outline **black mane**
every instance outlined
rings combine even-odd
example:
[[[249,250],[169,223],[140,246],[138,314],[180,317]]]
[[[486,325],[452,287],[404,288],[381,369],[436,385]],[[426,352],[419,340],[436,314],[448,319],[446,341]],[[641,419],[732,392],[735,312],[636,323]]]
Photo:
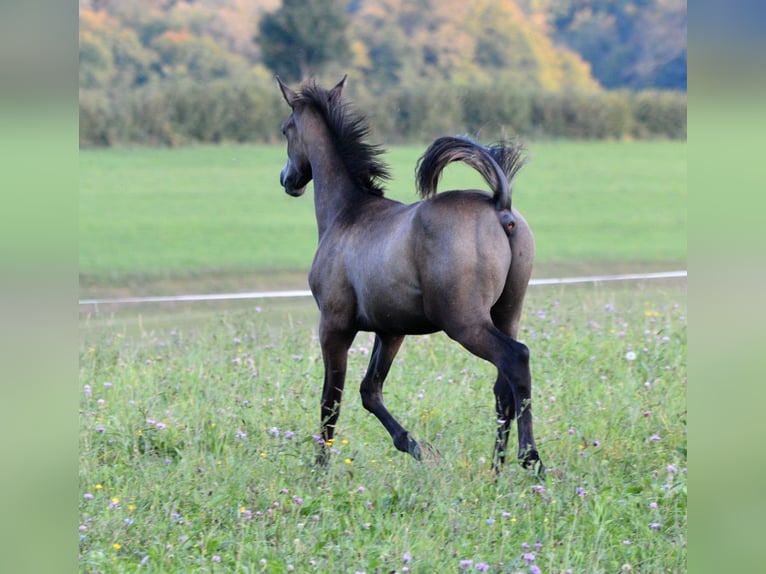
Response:
[[[364,141],[371,131],[365,117],[352,111],[348,103],[342,100],[330,101],[329,92],[312,82],[303,86],[299,93],[299,102],[312,107],[323,117],[332,137],[334,145],[339,154],[348,173],[358,186],[370,194],[380,196],[384,194],[383,182],[391,177],[388,165],[378,158],[385,151],[379,146]]]

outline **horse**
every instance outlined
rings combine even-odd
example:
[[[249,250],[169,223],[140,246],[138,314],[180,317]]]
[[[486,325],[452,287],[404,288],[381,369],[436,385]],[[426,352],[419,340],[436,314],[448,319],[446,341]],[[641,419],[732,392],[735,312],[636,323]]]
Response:
[[[294,91],[277,78],[278,86],[291,112],[280,128],[287,141],[287,160],[280,174],[280,184],[289,196],[300,197],[312,180],[319,243],[307,279],[320,313],[318,334],[324,366],[318,462],[326,462],[339,416],[346,375],[348,351],[358,331],[375,333],[370,362],[360,387],[362,406],[376,416],[391,436],[395,448],[421,461],[432,446],[418,441],[388,412],[383,399],[383,384],[405,336],[443,332],[473,354],[493,364],[497,369],[494,391],[498,424],[492,463],[497,472],[504,463],[511,420],[518,420],[518,459],[523,467],[544,471],[532,432],[530,349],[517,340],[521,312],[534,261],[535,241],[527,221],[511,204],[511,180],[523,162],[521,144],[497,144],[486,148],[465,137],[437,138],[416,163],[416,182],[421,201],[407,205],[384,196],[383,182],[391,178],[388,166],[379,158],[384,149],[367,141],[370,130],[366,117],[353,110],[342,95],[347,76],[330,89],[321,88],[315,81],[307,81]],[[492,196],[478,189],[435,192],[442,170],[452,161],[462,161],[477,170],[493,190]]]

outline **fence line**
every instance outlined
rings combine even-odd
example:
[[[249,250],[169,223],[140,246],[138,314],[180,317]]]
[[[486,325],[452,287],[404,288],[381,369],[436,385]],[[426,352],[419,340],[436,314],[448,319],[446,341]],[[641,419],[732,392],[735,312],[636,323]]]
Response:
[[[310,290],[288,290],[286,291],[274,291],[210,294],[199,294],[160,296],[138,297],[96,298],[79,300],[79,306],[163,303],[184,302],[205,302],[243,300],[311,297]],[[532,286],[559,285],[624,281],[633,281],[663,279],[687,278],[687,270],[647,273],[638,273],[573,277],[532,279],[529,284]]]

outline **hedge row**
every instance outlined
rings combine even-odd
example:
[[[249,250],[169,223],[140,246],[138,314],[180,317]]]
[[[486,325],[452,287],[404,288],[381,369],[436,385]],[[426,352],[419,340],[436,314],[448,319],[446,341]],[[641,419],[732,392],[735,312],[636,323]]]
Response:
[[[427,141],[444,134],[472,134],[482,141],[515,136],[537,139],[686,139],[686,94],[675,92],[605,92],[593,94],[525,94],[503,86],[458,88],[431,84],[401,88],[380,94],[351,93],[355,107],[367,113],[376,139],[386,143]],[[108,96],[104,93],[83,91],[80,95],[80,145],[84,147],[123,145],[145,145],[176,146],[191,143],[250,142],[274,142],[280,139],[279,126],[288,110],[274,86],[220,84],[197,84],[156,87]]]

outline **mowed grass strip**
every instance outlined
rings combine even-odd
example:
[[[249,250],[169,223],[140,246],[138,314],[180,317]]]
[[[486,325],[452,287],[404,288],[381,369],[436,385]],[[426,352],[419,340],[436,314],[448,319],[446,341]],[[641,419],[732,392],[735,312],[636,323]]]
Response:
[[[83,286],[118,285],[130,282],[244,273],[306,272],[314,254],[316,239],[312,191],[299,200],[285,195],[277,180],[286,156],[284,146],[203,146],[178,149],[131,149],[85,150],[80,153],[80,206],[79,211],[80,275]],[[530,163],[520,172],[514,190],[514,203],[529,219],[537,238],[538,265],[578,263],[627,262],[673,265],[686,261],[686,144],[682,142],[592,143],[548,142],[530,144]],[[386,156],[394,175],[387,195],[406,202],[415,202],[414,166],[425,146],[393,147]],[[441,188],[486,186],[471,169],[457,164],[447,169]]]
[[[549,472],[543,483],[512,462],[496,478],[489,468],[495,427],[492,368],[441,335],[407,338],[384,387],[389,409],[416,437],[432,442],[442,453],[439,465],[424,465],[395,450],[381,424],[362,408],[357,390],[371,352],[371,336],[362,333],[352,347],[345,400],[329,467],[319,470],[314,463],[322,369],[314,322],[274,317],[267,302],[259,309],[222,315],[182,327],[165,326],[131,333],[118,329],[86,333],[80,352],[79,561],[82,572],[459,572],[681,572],[686,570],[686,309],[684,287],[637,286],[534,288],[527,302],[520,336],[532,350],[533,404],[538,445]]]

